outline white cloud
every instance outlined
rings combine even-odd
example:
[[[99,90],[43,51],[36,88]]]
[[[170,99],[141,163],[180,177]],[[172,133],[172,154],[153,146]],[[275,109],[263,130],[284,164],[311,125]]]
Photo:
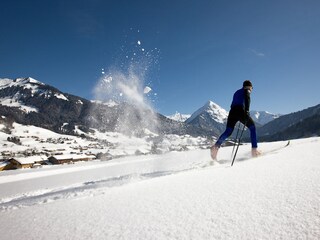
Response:
[[[256,51],[258,50],[252,49],[248,49],[257,56],[260,57],[265,57],[265,54],[261,52]]]

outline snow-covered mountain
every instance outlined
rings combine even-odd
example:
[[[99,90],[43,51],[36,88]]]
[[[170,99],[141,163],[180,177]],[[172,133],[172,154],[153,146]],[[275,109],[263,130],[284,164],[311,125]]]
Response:
[[[0,107],[1,117],[5,117],[3,121],[16,122],[25,125],[32,125],[48,129],[59,133],[75,135],[79,135],[77,129],[79,129],[86,134],[90,134],[92,128],[102,132],[108,131],[111,132],[120,131],[121,126],[125,126],[129,133],[127,133],[141,136],[146,132],[154,132],[154,130],[161,134],[170,134],[198,136],[218,136],[224,131],[228,112],[217,104],[210,101],[196,111],[184,122],[182,122],[186,116],[177,113],[174,120],[170,119],[158,113],[154,113],[149,109],[139,109],[128,103],[118,103],[112,102],[104,103],[86,100],[86,99],[63,92],[49,85],[43,83],[32,78],[20,78],[13,80],[7,79],[0,79]],[[259,138],[265,136],[272,136],[272,140],[284,139],[289,136],[305,137],[317,134],[319,129],[319,105],[299,112],[278,117],[278,115],[265,112],[251,112],[251,115],[259,125],[264,124],[258,131]],[[151,128],[149,115],[153,116],[152,121],[156,123],[156,127]],[[309,131],[301,133],[303,126],[308,126]],[[294,128],[295,124],[301,124],[298,126]],[[134,126],[127,124],[134,123]]]
[[[66,93],[61,92],[60,90],[36,80],[32,78],[20,78],[13,80],[7,79],[0,79],[0,113],[6,118],[21,124],[42,127],[60,133],[73,134],[77,134],[76,128],[88,134],[91,132],[90,127],[103,132],[108,131],[112,132],[116,131],[125,132],[126,134],[143,135],[145,131],[157,132],[160,134],[176,134],[181,135],[188,134],[192,136],[208,135],[203,129],[180,122],[173,121],[158,113],[153,112],[149,109],[139,109],[135,106],[129,103],[123,102],[117,104],[113,102],[103,103],[95,101],[90,101],[86,99]]]
[[[280,114],[275,114],[265,111],[250,111],[250,115],[254,121],[260,125],[264,125],[271,121],[280,117],[282,115]]]
[[[185,122],[187,119],[191,117],[191,115],[189,114],[183,114],[176,112],[175,114],[167,116],[167,118],[171,119],[175,121],[181,122]]]
[[[193,121],[196,118],[205,113],[207,113],[211,118],[217,122],[221,123],[225,123],[226,120],[228,115],[228,112],[217,104],[211,101],[208,101],[206,104],[193,113],[189,119],[187,119],[188,124],[189,123]]]
[[[320,105],[312,107],[298,112],[285,115],[275,114],[265,111],[251,111],[250,114],[253,119],[256,123],[259,139],[265,141],[271,141],[300,138],[314,136],[318,136],[320,132]],[[217,104],[209,100],[205,105],[193,113],[190,118],[186,120],[186,123],[205,130],[211,133],[211,136],[219,136],[225,129],[228,112]],[[249,133],[246,131],[244,135],[244,140],[249,141]]]
[[[191,117],[186,120],[186,123],[205,129],[213,133],[218,135],[222,133],[225,129],[225,127],[228,115],[228,111],[227,111],[217,104],[209,100],[207,103],[192,114]],[[273,114],[266,111],[251,111],[250,113],[252,118],[257,124],[257,126],[261,126],[279,117],[279,114]]]
[[[186,120],[186,124],[187,123],[209,130],[214,131],[219,134],[224,130],[228,115],[228,112],[217,104],[209,100],[204,106],[200,108],[191,115],[191,117]],[[250,114],[253,119],[257,124],[257,126],[262,126],[280,117],[280,114],[276,114],[270,113],[266,111],[251,111]]]
[[[75,130],[75,126],[81,126],[82,130],[86,128],[86,116],[89,111],[91,104],[88,100],[69,94],[61,92],[61,91],[49,85],[43,83],[32,78],[19,78],[14,80],[8,79],[0,79],[0,106],[1,114],[12,121],[26,125],[32,125],[52,130],[56,132],[73,134]]]
[[[45,88],[45,84],[42,83],[32,78],[19,78],[14,80],[6,79],[0,79],[0,102],[3,106],[14,107],[26,113],[33,112],[38,112],[39,109],[27,101],[30,97],[34,97],[35,95],[42,96],[46,99],[53,97],[61,99],[68,101],[67,97],[66,97],[61,93],[49,88]]]
[[[208,131],[212,132],[212,135],[218,135],[224,130],[228,114],[228,112],[217,104],[211,101],[208,101],[207,103],[192,114],[191,117],[186,120],[186,123],[199,127]]]

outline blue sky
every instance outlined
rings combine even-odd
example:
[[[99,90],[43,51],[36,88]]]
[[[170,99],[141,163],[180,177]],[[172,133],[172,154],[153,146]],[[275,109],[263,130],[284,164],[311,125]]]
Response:
[[[93,99],[93,90],[101,75],[102,70],[120,66],[127,56],[142,48],[154,58],[145,80],[157,95],[153,99],[156,110],[163,114],[182,113],[192,113],[211,99],[228,111],[233,92],[241,87],[243,80],[250,79],[254,85],[251,110],[265,110],[275,113],[289,113],[319,104],[320,74],[320,0],[244,0],[210,0],[197,1],[183,0],[160,1],[146,0],[104,0],[77,1],[67,0],[39,0],[22,1],[12,0],[0,2],[0,78],[32,77],[38,80],[56,87],[63,91],[89,99]],[[141,41],[141,45],[137,46],[137,41]]]

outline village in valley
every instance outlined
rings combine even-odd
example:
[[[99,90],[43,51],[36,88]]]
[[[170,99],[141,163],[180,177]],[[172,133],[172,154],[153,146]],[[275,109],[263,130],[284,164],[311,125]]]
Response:
[[[89,136],[77,129],[77,136],[59,134],[49,130],[29,125],[29,126],[13,123],[9,130],[5,125],[0,123],[0,146],[1,150],[0,159],[0,171],[27,168],[40,168],[44,166],[63,164],[73,164],[77,162],[92,161],[107,161],[116,158],[133,155],[159,154],[171,151],[181,151],[198,148],[207,148],[208,144],[207,139],[199,137],[195,138],[187,135],[186,136],[168,135],[161,137],[151,133],[147,136],[143,138],[139,138],[132,136],[126,136],[120,133],[111,132],[107,133],[101,133],[97,131]]]
[[[79,137],[71,136],[65,136],[52,132],[48,130],[31,126],[25,126],[17,124],[14,124],[14,131],[10,134],[12,135],[5,138],[7,134],[0,132],[1,149],[0,162],[0,170],[7,170],[25,168],[33,168],[42,167],[43,165],[62,164],[71,164],[80,161],[87,161],[96,159],[100,155],[95,152],[100,149],[101,151],[106,147],[97,142],[90,142]],[[91,153],[90,149],[94,150]]]
[[[36,147],[25,149],[27,150],[15,152],[11,150],[2,151],[1,154],[0,170],[7,170],[23,168],[33,168],[42,167],[43,165],[60,164],[71,164],[78,161],[85,161],[92,160],[96,159],[96,155],[90,153],[89,148],[94,147],[92,144],[89,146],[69,146],[73,150],[69,153],[66,148],[59,148],[55,149],[43,147],[44,148],[38,149]],[[64,138],[41,140],[37,137],[33,137],[35,141],[39,141],[39,143],[43,143],[60,144],[65,143],[68,145],[77,144],[77,141],[68,138]],[[8,144],[4,144],[4,147],[8,146]],[[28,140],[28,138],[22,137],[26,139],[23,140]],[[95,148],[101,147],[96,145]]]

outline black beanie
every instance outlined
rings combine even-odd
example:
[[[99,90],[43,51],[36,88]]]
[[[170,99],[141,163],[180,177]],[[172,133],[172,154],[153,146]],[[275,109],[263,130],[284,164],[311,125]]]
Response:
[[[243,87],[247,87],[248,86],[252,87],[252,84],[250,80],[245,80],[243,83]]]

